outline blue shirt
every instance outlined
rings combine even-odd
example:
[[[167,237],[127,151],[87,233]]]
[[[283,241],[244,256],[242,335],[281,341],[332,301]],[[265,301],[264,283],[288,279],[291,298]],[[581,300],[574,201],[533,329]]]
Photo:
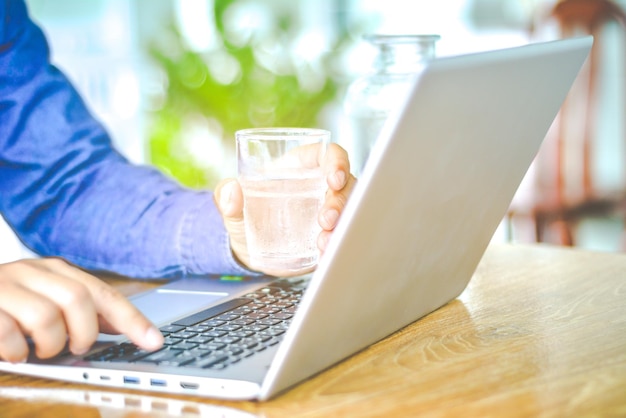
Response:
[[[192,274],[244,274],[249,272],[238,264],[231,252],[228,235],[211,193],[188,190],[151,167],[131,164],[114,149],[106,131],[90,114],[77,92],[63,74],[49,62],[49,49],[43,33],[30,19],[23,1],[5,0],[0,2],[0,212],[24,243],[41,256],[58,256],[86,269],[111,271],[133,277],[171,277]]]

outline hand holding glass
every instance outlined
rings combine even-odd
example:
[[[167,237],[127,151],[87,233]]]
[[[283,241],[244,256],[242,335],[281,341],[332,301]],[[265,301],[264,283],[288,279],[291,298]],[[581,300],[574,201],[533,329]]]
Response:
[[[239,180],[244,196],[244,220],[251,268],[287,274],[312,270],[318,262],[317,238],[321,230],[318,220],[318,214],[323,204],[327,186],[321,165],[330,140],[330,132],[318,129],[296,128],[261,128],[243,130],[236,132]]]

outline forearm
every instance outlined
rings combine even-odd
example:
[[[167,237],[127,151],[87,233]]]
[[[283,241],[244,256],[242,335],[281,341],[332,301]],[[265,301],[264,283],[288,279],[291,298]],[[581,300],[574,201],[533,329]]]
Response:
[[[0,3],[0,81],[0,211],[25,244],[41,255],[60,256],[87,269],[102,269],[137,277],[159,277],[198,273],[245,273],[233,258],[221,218],[214,205],[211,194],[186,190],[151,168],[131,165],[113,149],[109,137],[102,127],[89,113],[78,94],[63,75],[48,62],[48,48],[42,33],[27,17],[24,5],[18,1],[8,0]]]
[[[100,167],[83,191],[60,197],[47,210],[59,212],[57,216],[42,216],[35,222],[40,225],[27,232],[26,240],[39,254],[60,256],[84,268],[100,270],[108,270],[134,277],[169,277],[190,274],[218,273],[241,274],[245,272],[234,260],[231,254],[228,237],[213,201],[212,194],[185,190],[159,173],[150,168],[133,166],[122,160],[114,160],[105,164],[100,162]],[[53,224],[47,224],[51,218],[55,220]]]

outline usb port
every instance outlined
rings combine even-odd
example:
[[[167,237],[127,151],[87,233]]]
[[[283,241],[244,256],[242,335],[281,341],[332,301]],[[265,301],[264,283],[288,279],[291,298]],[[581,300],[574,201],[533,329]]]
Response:
[[[150,383],[153,386],[157,386],[162,387],[167,386],[167,385],[165,380],[157,379],[152,379],[151,378]]]
[[[141,383],[140,382],[140,379],[136,377],[123,376],[125,377],[123,379],[124,383],[137,384]]]
[[[180,386],[184,389],[197,389],[199,388],[199,384],[196,383],[182,382],[181,381]]]

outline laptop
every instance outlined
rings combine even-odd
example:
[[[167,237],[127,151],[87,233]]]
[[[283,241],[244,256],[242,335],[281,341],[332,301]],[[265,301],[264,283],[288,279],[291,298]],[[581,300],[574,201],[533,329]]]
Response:
[[[447,304],[465,289],[592,46],[591,36],[532,44],[513,48],[435,59],[419,74],[405,100],[385,124],[316,271],[308,276],[290,278],[222,276],[192,277],[170,282],[131,299],[164,331],[167,347],[155,353],[143,352],[127,342],[104,336],[85,357],[64,353],[50,360],[31,359],[25,364],[0,363],[2,371],[104,386],[237,400],[266,400],[313,376]]]

